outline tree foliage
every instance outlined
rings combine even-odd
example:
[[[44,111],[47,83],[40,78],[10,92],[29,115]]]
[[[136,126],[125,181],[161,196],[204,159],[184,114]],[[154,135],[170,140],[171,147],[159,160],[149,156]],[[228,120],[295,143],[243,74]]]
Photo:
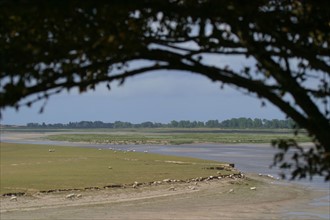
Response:
[[[307,130],[314,141],[314,146],[308,155],[292,141],[284,141],[275,144],[281,151],[275,162],[281,163],[290,147],[298,149],[296,156],[282,166],[293,170],[293,177],[319,174],[330,180],[330,125],[329,121],[330,73],[330,59],[329,55],[330,39],[330,17],[328,1],[294,0],[273,1],[269,0],[243,1],[228,0],[224,1],[217,0],[111,1],[32,1],[19,0],[15,1],[3,0],[0,4],[0,77],[1,81],[0,100],[0,109],[10,106],[18,108],[23,105],[29,106],[37,100],[46,99],[51,95],[61,91],[78,88],[81,93],[94,88],[97,84],[106,83],[110,90],[110,83],[117,80],[121,83],[128,77],[152,71],[163,70],[183,71],[205,76],[213,81],[232,86],[245,92],[263,99],[268,100],[296,122],[298,126]],[[241,60],[235,64],[226,61],[228,56],[233,60]]]
[[[110,123],[99,121],[91,121],[69,122],[68,124],[58,123],[53,124],[39,123],[28,123],[23,128],[54,128],[65,128],[69,129],[80,128],[213,128],[246,129],[292,129],[294,126],[294,122],[290,119],[285,120],[271,119],[273,120],[261,119],[256,118],[254,119],[240,117],[242,118],[234,118],[226,120],[220,122],[217,120],[209,120],[205,122],[201,121],[196,121],[182,120],[178,121],[174,120],[169,123],[161,123],[146,121],[148,122],[137,123],[133,123],[127,122],[117,121]]]

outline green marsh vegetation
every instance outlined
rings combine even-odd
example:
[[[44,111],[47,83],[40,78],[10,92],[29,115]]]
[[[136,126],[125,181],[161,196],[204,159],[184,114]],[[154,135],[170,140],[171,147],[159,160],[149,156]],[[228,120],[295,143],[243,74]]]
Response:
[[[126,130],[117,130],[117,132],[109,129],[107,133],[105,129],[103,133],[89,133],[85,129],[86,133],[77,133],[49,135],[46,139],[58,141],[81,142],[95,143],[118,144],[159,144],[164,145],[168,144],[172,145],[202,143],[269,143],[273,140],[280,139],[294,139],[299,142],[308,142],[312,140],[302,132],[300,135],[295,136],[292,134],[292,130],[234,130],[208,129],[155,129],[151,130],[146,129]]]
[[[13,144],[4,143],[0,143],[1,157],[1,177],[0,192],[1,194],[17,192],[31,193],[43,190],[66,189],[81,189],[89,187],[101,187],[113,184],[131,184],[135,182],[143,183],[155,181],[161,181],[165,179],[172,179],[185,180],[198,177],[206,177],[212,175],[217,175],[218,170],[206,169],[210,167],[221,166],[220,162],[181,157],[159,155],[146,153],[117,151],[106,149],[101,150],[89,148],[71,147],[51,147],[55,152],[49,152],[49,146],[43,145]],[[234,173],[237,171],[224,170],[220,170],[221,174],[225,175]]]

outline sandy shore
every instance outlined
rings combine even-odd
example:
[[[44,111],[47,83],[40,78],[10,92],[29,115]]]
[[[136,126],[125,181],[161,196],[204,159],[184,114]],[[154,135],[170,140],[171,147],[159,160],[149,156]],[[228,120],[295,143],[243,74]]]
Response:
[[[304,213],[311,208],[309,202],[313,198],[320,196],[316,193],[294,185],[282,184],[271,178],[255,176],[250,176],[244,179],[230,179],[214,180],[206,182],[176,183],[165,183],[155,186],[146,186],[134,188],[117,188],[102,190],[96,190],[40,194],[42,193],[19,197],[14,201],[9,197],[1,197],[1,219],[117,219],[317,219],[317,216],[305,216]],[[324,215],[327,211],[326,207],[319,207],[319,213]],[[70,194],[74,193],[74,198],[65,198]]]

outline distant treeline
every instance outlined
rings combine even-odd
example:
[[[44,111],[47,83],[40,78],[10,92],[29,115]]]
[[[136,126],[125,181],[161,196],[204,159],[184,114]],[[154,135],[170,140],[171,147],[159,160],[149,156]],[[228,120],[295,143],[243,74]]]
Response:
[[[107,123],[100,121],[89,121],[71,122],[67,124],[57,123],[53,124],[37,123],[28,123],[27,126],[29,128],[60,128],[64,129],[95,128],[219,128],[242,129],[289,129],[294,127],[294,121],[290,119],[283,120],[275,119],[270,120],[264,119],[259,119],[257,118],[253,119],[240,117],[242,118],[234,118],[222,121],[214,120],[209,120],[205,122],[199,121],[194,121],[184,120],[176,121],[174,120],[169,123],[157,123],[148,121],[146,122],[135,124],[128,122],[116,121],[112,123]]]

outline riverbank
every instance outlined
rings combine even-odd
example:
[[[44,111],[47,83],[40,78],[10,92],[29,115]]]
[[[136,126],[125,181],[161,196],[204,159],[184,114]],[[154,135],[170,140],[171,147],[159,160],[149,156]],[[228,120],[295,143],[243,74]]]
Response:
[[[82,193],[72,192],[83,196],[69,201],[65,197],[71,192],[66,192],[51,194],[32,195],[24,200],[20,199],[16,202],[29,206],[25,209],[21,206],[16,206],[15,201],[9,201],[10,197],[2,198],[10,205],[14,205],[13,209],[1,213],[1,219],[97,219],[225,219],[329,219],[329,212],[328,187],[321,181],[313,182],[302,185],[293,183],[289,184],[258,176],[248,177],[265,182],[260,185],[252,184],[247,185],[221,181],[213,182],[197,183],[199,188],[192,190],[190,183],[176,183],[175,190],[171,190],[171,185],[163,185],[146,187],[97,190]],[[244,172],[263,173],[275,175],[279,170],[269,169],[269,164],[275,151],[266,144],[228,145],[211,144],[207,145],[157,146],[114,146],[120,150],[134,150],[143,152],[147,150],[151,153],[191,157],[235,163],[235,167]],[[18,143],[49,144],[39,138],[48,134],[7,134],[1,137],[2,141],[6,140]],[[89,145],[64,142],[49,142],[50,145],[66,145],[93,148],[107,149],[109,145]],[[43,202],[48,199],[60,202],[51,203]],[[41,206],[31,207],[37,200]],[[4,206],[1,200],[1,211]],[[86,199],[88,203],[84,203],[82,199]],[[250,189],[256,186],[256,190]]]
[[[305,212],[309,206],[308,201],[318,196],[313,192],[302,187],[294,186],[290,184],[284,186],[270,178],[249,175],[246,179],[228,179],[182,183],[167,183],[151,186],[144,186],[83,191],[77,192],[39,193],[32,195],[20,197],[13,201],[10,197],[1,197],[1,219],[125,219],[289,219],[317,219],[317,216],[301,216],[297,214],[292,216],[292,212],[299,213]],[[319,214],[324,215],[326,210],[319,209]],[[74,194],[71,198],[67,196]]]

